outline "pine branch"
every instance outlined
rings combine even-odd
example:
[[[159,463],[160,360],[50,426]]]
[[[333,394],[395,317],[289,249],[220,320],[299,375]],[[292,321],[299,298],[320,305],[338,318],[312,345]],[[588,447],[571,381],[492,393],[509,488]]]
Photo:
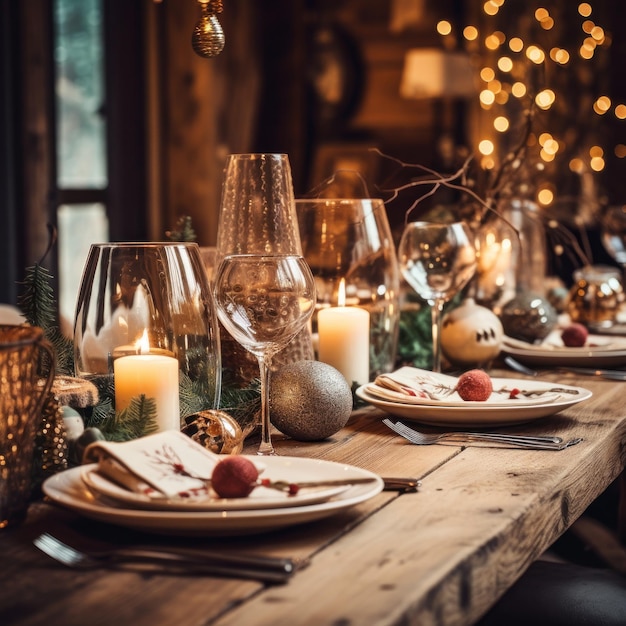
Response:
[[[192,242],[196,241],[196,234],[192,226],[192,220],[190,216],[181,216],[176,223],[176,228],[165,233],[167,238],[172,241],[187,242]]]
[[[25,279],[22,283],[24,290],[18,297],[18,303],[29,325],[40,327],[46,331],[56,324],[56,303],[53,290],[51,285],[52,277],[48,270],[39,264],[27,268]]]
[[[55,356],[55,372],[60,375],[74,375],[73,341],[62,334],[57,324],[56,300],[52,286],[52,277],[48,270],[38,263],[26,269],[25,279],[21,284],[25,287],[18,299],[18,303],[27,321],[30,325],[42,328],[45,337],[52,345]],[[44,371],[50,366],[44,364]]]
[[[239,424],[244,432],[251,426],[257,423],[257,416],[261,408],[260,387],[260,379],[255,379],[250,382],[248,386],[243,388],[229,384],[230,373],[224,370],[224,377],[221,396],[220,409],[232,416]]]
[[[119,412],[109,411],[97,426],[101,431],[107,440],[116,441],[125,441],[151,434],[157,431],[156,414],[156,401],[152,398],[146,398],[144,394],[132,399],[128,408]]]

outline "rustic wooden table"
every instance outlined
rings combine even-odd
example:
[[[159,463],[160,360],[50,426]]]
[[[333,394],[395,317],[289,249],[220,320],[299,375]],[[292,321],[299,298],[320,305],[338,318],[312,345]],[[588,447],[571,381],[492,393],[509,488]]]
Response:
[[[235,538],[158,537],[90,520],[46,502],[32,504],[27,521],[18,528],[0,531],[0,625],[63,625],[68,626],[100,625],[169,626],[292,624],[406,624],[473,625],[551,543],[555,541],[623,470],[626,460],[626,388],[622,383],[551,375],[546,378],[592,389],[593,398],[553,416],[514,429],[532,433],[555,433],[565,437],[583,437],[583,443],[559,452],[447,446],[414,447],[390,432],[381,422],[382,413],[370,408],[357,411],[344,429],[323,443],[300,443],[275,437],[276,448],[281,455],[305,456],[350,463],[387,476],[416,476],[423,482],[419,493],[384,492],[367,502],[329,518],[265,534]],[[152,572],[108,570],[76,571],[60,566],[32,547],[32,539],[46,529],[81,547],[116,544],[179,545],[310,558],[312,563],[284,585],[265,586],[256,582],[198,576],[175,576]]]

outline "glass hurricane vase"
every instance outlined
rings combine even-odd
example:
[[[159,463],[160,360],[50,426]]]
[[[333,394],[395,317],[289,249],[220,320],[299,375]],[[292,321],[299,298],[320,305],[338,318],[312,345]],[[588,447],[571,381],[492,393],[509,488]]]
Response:
[[[221,382],[221,364],[217,321],[213,298],[197,244],[193,243],[165,242],[161,243],[109,243],[92,245],[85,265],[77,303],[74,332],[75,371],[77,376],[92,380],[105,397],[113,384],[115,394],[114,405],[116,411],[128,409],[135,398],[151,398],[155,404],[157,430],[179,429],[183,418],[198,411],[218,408]]]
[[[303,252],[316,280],[317,302],[312,322],[313,332],[317,330],[317,313],[322,309],[340,304],[366,309],[369,313],[370,325],[369,348],[369,377],[394,370],[396,357],[399,323],[399,293],[400,277],[396,252],[383,201],[379,199],[297,199],[296,204]],[[346,301],[338,302],[343,293]]]

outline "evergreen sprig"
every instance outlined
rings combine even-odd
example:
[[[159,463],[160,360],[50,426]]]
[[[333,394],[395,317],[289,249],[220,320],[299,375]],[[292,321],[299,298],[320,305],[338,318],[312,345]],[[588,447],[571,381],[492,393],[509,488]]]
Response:
[[[82,412],[85,428],[98,428],[108,441],[126,441],[155,432],[157,428],[156,419],[156,401],[152,398],[147,398],[143,395],[133,398],[128,408],[117,412],[114,407],[114,399],[115,393],[113,376],[97,376],[90,379],[98,390],[99,402],[95,405]]]
[[[40,264],[36,264],[26,269],[25,280],[21,283],[23,289],[18,298],[18,304],[25,318],[30,325],[42,328],[45,338],[49,341],[53,348],[55,356],[55,372],[60,375],[73,375],[74,370],[73,347],[73,341],[62,334],[57,324],[56,301],[51,283],[52,277],[49,271]]]
[[[228,370],[224,370],[220,406],[221,409],[233,417],[239,424],[245,433],[252,430],[258,422],[258,417],[261,407],[260,384],[260,379],[256,378],[249,382],[247,386],[243,387],[238,386],[231,383],[231,375]]]
[[[156,413],[156,402],[154,398],[147,398],[144,394],[132,399],[128,408],[118,412],[111,410],[96,424],[107,440],[114,441],[127,441],[157,432]],[[110,401],[106,402],[110,406]]]
[[[192,220],[190,216],[182,216],[177,221],[175,229],[166,232],[166,236],[170,241],[187,242],[192,242],[196,241],[196,234],[192,226]]]

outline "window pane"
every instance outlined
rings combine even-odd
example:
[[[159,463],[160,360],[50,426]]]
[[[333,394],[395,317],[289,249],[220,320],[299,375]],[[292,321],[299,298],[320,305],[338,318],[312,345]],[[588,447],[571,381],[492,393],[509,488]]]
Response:
[[[108,242],[108,224],[105,207],[101,204],[89,205],[64,205],[59,207],[58,212],[59,287],[59,307],[63,330],[68,332],[69,337],[73,334],[73,327],[76,301],[83,270],[91,243],[99,243]]]
[[[55,57],[56,79],[58,184],[59,188],[82,188],[99,189],[107,186],[105,131],[103,112],[104,84],[101,0],[55,0]]]

